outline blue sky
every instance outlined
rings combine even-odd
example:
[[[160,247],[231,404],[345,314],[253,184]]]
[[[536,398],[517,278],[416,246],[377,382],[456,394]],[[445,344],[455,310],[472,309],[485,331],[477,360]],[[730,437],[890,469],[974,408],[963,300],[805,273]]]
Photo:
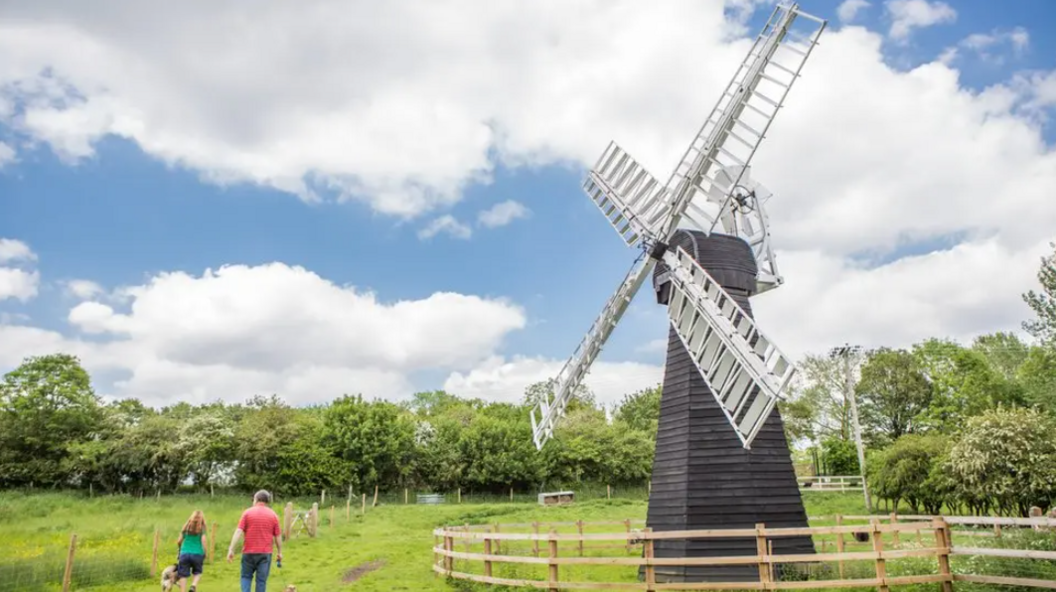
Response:
[[[298,32],[260,64],[229,48],[220,34],[211,39],[216,65],[196,60],[178,33],[206,4],[163,15],[173,31],[154,39],[129,32],[135,16],[129,4],[108,3],[96,14],[54,11],[46,1],[37,8],[0,8],[0,55],[15,56],[0,72],[0,152],[0,237],[26,245],[33,256],[0,258],[0,265],[34,275],[32,295],[0,285],[0,371],[27,355],[65,349],[83,356],[103,394],[142,396],[152,402],[242,398],[262,389],[281,392],[298,401],[320,400],[351,391],[397,398],[414,389],[447,387],[496,399],[515,398],[526,382],[551,374],[572,350],[634,258],[580,190],[583,173],[612,137],[665,177],[745,50],[743,31],[753,36],[771,9],[759,1],[746,24],[736,23],[736,10],[701,8],[682,24],[674,7],[649,13],[672,34],[614,35],[575,29],[558,10],[532,9],[514,50],[500,42],[509,15],[487,15],[461,26],[488,37],[486,58],[423,18],[426,40],[372,35],[353,23],[347,31],[262,7],[260,31],[276,18]],[[758,298],[758,315],[770,334],[795,356],[846,341],[900,346],[937,333],[964,340],[985,331],[1015,330],[1028,313],[1017,298],[1031,283],[1042,247],[1052,239],[1056,209],[1034,189],[1056,179],[1051,118],[1056,89],[1056,4],[1034,1],[934,3],[873,1],[841,24],[839,2],[801,2],[831,26],[760,153],[757,168],[775,194],[772,227],[788,286]],[[645,288],[606,349],[593,384],[606,400],[659,380],[666,321]],[[353,320],[334,294],[370,292],[383,308],[448,292],[478,299],[457,311],[422,305],[441,328],[418,336],[416,316]],[[319,275],[320,294],[277,296],[285,281],[263,291],[253,285],[199,282],[205,270],[240,264],[258,272],[273,261]],[[119,297],[121,287],[154,285],[152,307],[204,298],[219,310],[281,300],[243,319],[234,311],[230,333],[215,316],[164,319],[137,310],[145,296]],[[376,70],[337,51],[308,76],[280,81],[309,50],[312,36],[357,40],[363,52],[387,56]],[[282,322],[293,307],[316,316],[311,335],[327,355],[284,348],[300,330]],[[575,45],[575,37],[603,39],[635,68],[624,81],[594,51]],[[512,199],[527,213],[493,228],[480,223],[480,213]],[[841,85],[857,84],[837,55],[860,55],[861,71],[884,71],[850,94]],[[508,329],[478,328],[477,300],[497,314],[517,311]],[[366,326],[407,335],[406,351],[380,346],[376,334],[346,334]],[[957,270],[1007,274],[976,295]],[[1011,182],[977,164],[1006,158],[1023,167]],[[248,361],[259,350],[297,361],[281,371]],[[461,230],[422,237],[423,230],[443,215],[453,217]],[[695,44],[717,57],[671,62],[681,45]],[[214,365],[180,351],[246,351]],[[926,121],[919,136],[905,136],[880,121]],[[466,356],[448,356],[445,332],[466,339]],[[513,71],[531,82],[531,91],[501,89]],[[39,37],[57,22],[68,25],[50,48]],[[185,284],[150,284],[159,274],[187,273]],[[101,291],[73,294],[72,280],[92,281]],[[813,172],[796,160],[797,147],[816,156]],[[859,152],[840,147],[846,135],[873,148]],[[447,56],[409,67],[402,55]],[[932,159],[904,160],[907,143]],[[992,215],[1001,200],[1024,213]],[[690,65],[692,91],[672,80],[687,70]],[[818,118],[843,107],[839,126]],[[891,113],[855,105],[872,97]],[[628,3],[620,10],[645,12],[644,4]],[[362,9],[364,23],[379,9]]]

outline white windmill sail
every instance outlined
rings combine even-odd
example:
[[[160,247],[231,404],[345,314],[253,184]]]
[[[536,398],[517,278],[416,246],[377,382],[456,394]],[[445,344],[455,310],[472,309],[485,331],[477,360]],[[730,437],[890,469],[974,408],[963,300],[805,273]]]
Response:
[[[663,260],[671,270],[672,293],[668,308],[670,322],[690,354],[692,360],[747,449],[795,373],[794,365],[758,328],[749,316],[684,249],[665,252]]]
[[[647,220],[667,219],[672,206],[669,200],[667,189],[615,143],[609,145],[587,177],[583,186],[584,190],[628,246],[633,246],[643,240],[655,240],[659,230],[658,225]]]
[[[603,309],[580,344],[556,377],[553,392],[545,394],[543,400],[537,402],[530,415],[533,429],[533,440],[539,450],[553,434],[553,430],[564,413],[565,407],[587,372],[635,295],[651,272],[655,264],[655,260],[647,258],[633,267]]]
[[[688,221],[708,234],[715,228],[717,210],[709,213],[703,206],[716,189],[727,197],[740,179],[740,173],[730,182],[721,179],[723,169],[738,167],[741,172],[750,162],[778,112],[825,27],[826,21],[802,12],[794,4],[790,6],[777,6],[711,113],[686,151],[667,184],[677,199],[672,211],[674,215],[667,219],[665,236],[669,236],[686,217]],[[798,16],[804,17],[809,27],[804,32],[792,28]]]
[[[795,6],[777,6],[740,67],[666,184],[662,185],[616,144],[609,145],[583,186],[626,244],[648,246],[650,256],[628,275],[557,377],[555,392],[532,410],[533,439],[540,450],[552,434],[575,387],[579,385],[622,315],[659,257],[671,267],[672,297],[668,308],[672,323],[747,449],[796,371],[792,364],[765,338],[727,293],[683,251],[670,252],[666,244],[683,223],[710,234],[720,222],[725,232],[744,238],[751,244],[761,269],[760,284],[762,289],[780,284],[769,243],[769,232],[762,204],[769,193],[746,178],[749,164],[827,23],[801,11]],[[730,202],[742,184],[757,188],[750,200],[759,215],[749,216],[744,204]],[[815,25],[803,34],[791,28],[799,15]]]

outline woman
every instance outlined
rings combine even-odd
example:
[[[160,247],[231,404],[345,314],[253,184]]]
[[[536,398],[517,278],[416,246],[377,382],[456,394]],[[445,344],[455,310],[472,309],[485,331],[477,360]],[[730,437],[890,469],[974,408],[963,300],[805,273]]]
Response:
[[[196,592],[196,588],[202,575],[205,556],[205,547],[208,543],[206,531],[206,523],[203,511],[195,510],[185,524],[178,539],[179,555],[177,573],[180,580],[181,591],[187,592],[187,578],[193,576],[190,592]]]

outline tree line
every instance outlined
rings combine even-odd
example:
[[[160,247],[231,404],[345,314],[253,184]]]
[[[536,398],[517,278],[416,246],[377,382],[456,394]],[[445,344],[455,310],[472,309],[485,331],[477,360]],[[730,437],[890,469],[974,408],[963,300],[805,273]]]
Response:
[[[554,387],[551,381],[531,385],[516,404],[463,398],[443,391],[420,392],[400,404],[349,394],[322,406],[295,407],[274,395],[240,403],[176,404],[155,410],[134,398],[105,402],[93,392],[90,376],[73,355],[55,354],[28,358],[0,381],[0,488],[90,488],[102,492],[168,492],[219,485],[249,490],[264,486],[288,496],[352,487],[360,492],[369,488],[488,492],[577,486],[586,483],[645,485],[651,471],[661,396],[660,386],[625,395],[610,415],[585,388],[575,394],[562,423],[542,453],[534,448],[528,416],[532,404]],[[1009,332],[982,335],[969,344],[930,338],[905,349],[883,348],[861,352],[846,347],[802,360],[799,387],[779,406],[798,461],[816,474],[859,474],[847,388],[855,392],[866,449],[869,487],[881,500],[935,513],[940,508],[979,512],[1024,513],[1032,504],[1047,508],[1056,500],[1056,254],[1043,259],[1039,279],[1042,291],[1023,295],[1037,317],[1023,325],[1036,338],[1028,344]]]
[[[627,395],[609,422],[604,409],[585,389],[576,394],[556,438],[540,453],[534,447],[528,415],[532,403],[553,385],[545,382],[530,386],[518,404],[462,398],[444,391],[420,392],[401,404],[348,395],[324,405],[295,408],[276,396],[256,397],[242,404],[213,403],[195,406],[183,402],[155,410],[133,398],[105,402],[93,392],[89,374],[73,355],[55,354],[28,358],[0,382],[0,488],[78,488],[127,493],[205,489],[214,484],[248,490],[266,487],[287,495],[313,494],[321,490],[411,488],[416,490],[494,492],[574,485],[578,483],[644,484],[650,474],[659,405],[659,387]]]

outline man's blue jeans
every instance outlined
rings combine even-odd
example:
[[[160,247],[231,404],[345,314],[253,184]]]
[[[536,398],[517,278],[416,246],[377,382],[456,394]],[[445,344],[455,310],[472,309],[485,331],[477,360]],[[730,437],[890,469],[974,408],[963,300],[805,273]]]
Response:
[[[271,553],[247,553],[242,555],[241,566],[241,588],[242,592],[251,592],[251,585],[255,572],[256,582],[256,592],[266,592],[266,582],[269,575],[271,562]]]

